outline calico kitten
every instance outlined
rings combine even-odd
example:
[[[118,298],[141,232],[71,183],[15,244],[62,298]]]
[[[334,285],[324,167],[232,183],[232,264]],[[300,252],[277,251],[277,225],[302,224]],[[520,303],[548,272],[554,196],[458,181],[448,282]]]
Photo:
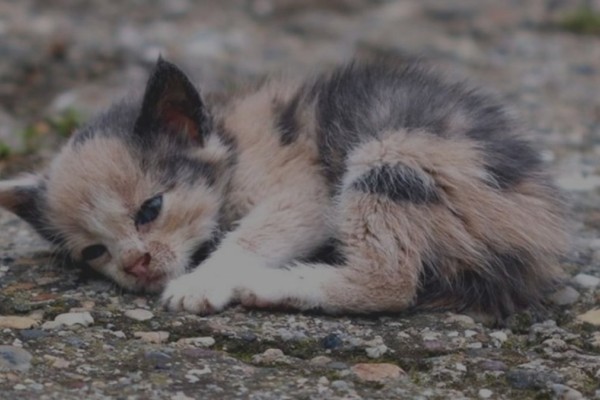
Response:
[[[141,101],[122,101],[77,131],[44,173],[0,183],[0,205],[21,217],[59,248],[130,290],[162,291],[163,303],[170,309],[204,314],[220,311],[233,302],[255,307],[285,306],[302,310],[319,309],[331,313],[362,313],[403,310],[414,305],[479,309],[502,317],[531,304],[538,304],[560,273],[557,260],[566,247],[559,196],[546,173],[539,156],[496,101],[459,83],[448,83],[418,65],[350,64],[304,82],[271,80],[254,89],[216,101],[204,99],[177,66],[159,58]],[[216,247],[199,266],[192,260],[211,246]]]

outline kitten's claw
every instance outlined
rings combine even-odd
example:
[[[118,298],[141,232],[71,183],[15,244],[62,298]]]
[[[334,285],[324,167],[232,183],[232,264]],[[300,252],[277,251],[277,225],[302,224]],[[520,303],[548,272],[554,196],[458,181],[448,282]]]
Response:
[[[168,283],[166,288],[161,297],[161,301],[164,307],[171,311],[186,311],[197,314],[205,315],[222,311],[233,299],[233,286],[224,282],[217,282],[209,277],[205,279],[194,274],[186,274]]]

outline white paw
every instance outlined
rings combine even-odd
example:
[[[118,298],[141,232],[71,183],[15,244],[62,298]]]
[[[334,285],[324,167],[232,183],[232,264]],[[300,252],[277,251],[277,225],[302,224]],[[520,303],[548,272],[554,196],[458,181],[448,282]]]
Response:
[[[231,281],[227,279],[221,279],[217,276],[211,276],[207,274],[198,274],[198,272],[184,275],[168,283],[162,295],[161,301],[168,310],[173,311],[186,311],[197,314],[209,314],[221,311],[234,300],[234,291],[235,287]]]

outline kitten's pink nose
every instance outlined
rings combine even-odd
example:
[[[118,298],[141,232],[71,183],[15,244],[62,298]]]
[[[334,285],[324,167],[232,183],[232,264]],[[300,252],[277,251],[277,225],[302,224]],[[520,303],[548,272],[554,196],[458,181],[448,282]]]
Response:
[[[147,278],[150,273],[149,265],[151,260],[151,257],[149,253],[145,253],[134,261],[124,267],[125,272],[138,278]]]

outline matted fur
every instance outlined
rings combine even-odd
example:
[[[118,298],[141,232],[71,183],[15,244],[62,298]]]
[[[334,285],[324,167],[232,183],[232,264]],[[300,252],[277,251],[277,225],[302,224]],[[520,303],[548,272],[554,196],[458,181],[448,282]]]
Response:
[[[432,307],[476,308],[502,318],[521,308],[542,303],[546,291],[560,278],[559,258],[567,247],[559,193],[551,183],[536,151],[497,101],[460,83],[449,83],[418,65],[351,64],[300,83],[276,79],[214,103],[202,99],[183,73],[165,60],[159,60],[141,101],[121,102],[78,131],[43,175],[0,183],[0,204],[28,221],[44,236],[79,260],[85,247],[99,243],[107,249],[88,264],[130,290],[163,291],[163,300],[168,308],[209,314],[235,302],[258,307],[284,306],[338,313],[397,311],[413,306]],[[144,203],[159,195],[163,205],[155,219],[142,225],[135,221]],[[205,260],[187,275],[190,266],[200,253]]]

